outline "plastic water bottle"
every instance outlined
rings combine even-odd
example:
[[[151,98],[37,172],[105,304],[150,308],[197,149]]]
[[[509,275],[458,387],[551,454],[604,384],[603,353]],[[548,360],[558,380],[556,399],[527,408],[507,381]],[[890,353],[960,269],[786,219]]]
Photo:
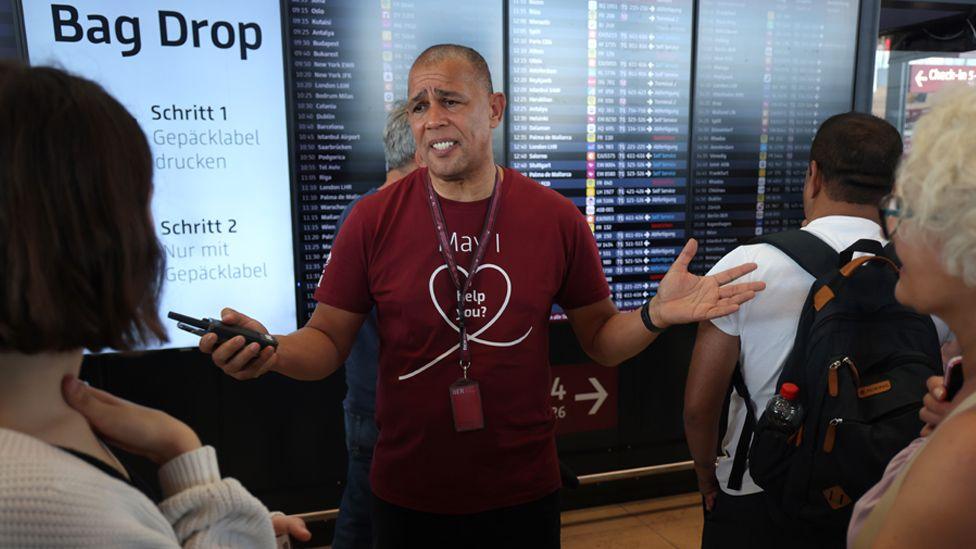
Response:
[[[767,405],[765,414],[768,426],[785,434],[792,434],[800,428],[803,420],[803,409],[797,398],[799,391],[798,386],[792,383],[784,383],[781,388],[780,393],[772,398]]]

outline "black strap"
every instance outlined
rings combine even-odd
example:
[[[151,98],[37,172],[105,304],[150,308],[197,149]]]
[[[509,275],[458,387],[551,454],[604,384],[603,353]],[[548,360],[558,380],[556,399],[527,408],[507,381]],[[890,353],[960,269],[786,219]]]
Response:
[[[902,264],[896,252],[893,242],[889,242],[883,249],[883,255],[891,260],[900,268]]]
[[[837,252],[832,247],[810,232],[802,230],[793,230],[759,236],[752,240],[750,244],[764,243],[772,245],[784,253],[806,271],[817,279],[836,271],[840,266]]]
[[[123,461],[124,455],[116,456],[120,464],[125,469],[128,479],[113,467],[104,462],[98,458],[71,448],[60,446],[55,447],[76,457],[81,460],[94,467],[103,473],[115,479],[123,482],[143,493],[148,498],[155,503],[159,504],[162,500],[151,485],[143,478],[132,471]]]
[[[742,481],[745,471],[750,446],[756,422],[756,415],[752,401],[741,370],[741,366],[737,363],[732,378],[732,386],[745,403],[746,411],[745,422],[740,433],[739,440],[734,454],[733,463],[727,487],[732,490],[740,490],[742,486]]]
[[[866,253],[877,256],[884,256],[886,252],[879,241],[871,239],[860,239],[839,254],[839,265],[842,266],[852,261],[855,253]]]
[[[785,254],[807,272],[818,280],[839,270],[839,255],[832,247],[810,232],[801,230],[791,230],[756,237],[749,244],[765,243],[774,246]],[[746,404],[746,418],[740,433],[727,486],[730,490],[740,490],[747,465],[749,450],[757,420],[753,403],[741,371],[741,365],[737,364],[732,379],[732,386]]]

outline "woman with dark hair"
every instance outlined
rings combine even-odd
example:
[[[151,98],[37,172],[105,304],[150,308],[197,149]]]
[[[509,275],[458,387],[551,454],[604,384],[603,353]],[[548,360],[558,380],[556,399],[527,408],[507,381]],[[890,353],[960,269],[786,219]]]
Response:
[[[138,406],[78,382],[83,350],[126,349],[147,341],[166,339],[157,312],[163,258],[151,219],[152,167],[148,142],[134,118],[98,85],[56,69],[0,65],[0,546],[7,547],[275,547],[269,511],[234,479],[221,479],[214,450],[203,445],[190,427],[163,412]],[[132,484],[130,474],[111,452],[109,444],[156,462],[164,498],[158,506]]]

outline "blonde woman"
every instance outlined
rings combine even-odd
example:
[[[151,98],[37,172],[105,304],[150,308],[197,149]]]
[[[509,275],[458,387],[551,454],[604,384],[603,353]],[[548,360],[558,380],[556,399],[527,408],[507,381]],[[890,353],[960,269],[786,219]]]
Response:
[[[900,302],[944,319],[957,337],[965,356],[976,356],[976,166],[976,89],[964,88],[948,90],[916,126],[912,150],[899,169],[894,193],[882,203],[883,224],[903,264],[895,295]],[[857,503],[848,534],[849,545],[856,548],[972,547],[976,510],[976,359],[963,365],[965,382],[953,400],[955,406],[931,436],[916,441],[893,459],[882,480]]]

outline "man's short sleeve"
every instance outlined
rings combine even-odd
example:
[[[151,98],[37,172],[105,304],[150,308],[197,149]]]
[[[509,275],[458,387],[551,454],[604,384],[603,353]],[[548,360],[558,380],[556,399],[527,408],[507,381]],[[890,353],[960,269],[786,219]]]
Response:
[[[706,276],[710,276],[741,264],[754,261],[754,259],[745,247],[740,246],[731,251],[715,264],[708,272]],[[715,326],[728,335],[737,337],[741,335],[741,308],[740,310],[725,316],[710,320]],[[752,280],[752,273],[739,279],[733,283],[748,282]]]
[[[369,289],[368,268],[368,246],[369,242],[368,217],[363,210],[362,203],[356,206],[342,225],[342,229],[336,236],[314,296],[318,302],[351,312],[363,314],[368,313],[374,306]]]
[[[555,301],[566,311],[593,304],[610,296],[610,289],[603,271],[601,258],[592,232],[584,217],[576,211],[574,216],[562,225],[570,232],[566,241],[568,245],[566,274],[560,289],[555,297]]]

